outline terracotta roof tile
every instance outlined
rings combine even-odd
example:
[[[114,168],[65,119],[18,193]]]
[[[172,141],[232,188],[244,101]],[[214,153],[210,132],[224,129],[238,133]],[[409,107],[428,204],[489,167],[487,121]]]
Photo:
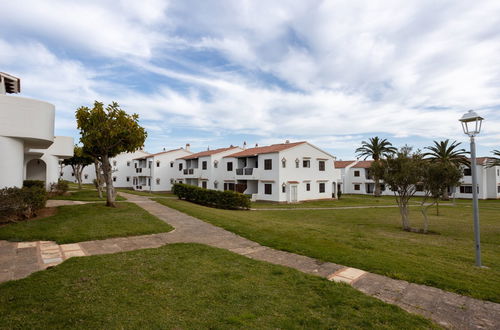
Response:
[[[351,161],[335,161],[334,164],[334,168],[345,168],[349,165],[355,162],[354,160],[349,160]]]
[[[373,161],[371,160],[367,161],[360,161],[353,166],[351,167],[354,168],[370,168]]]
[[[186,159],[184,160],[191,159],[195,159],[201,157],[208,156],[226,151],[233,149],[237,149],[239,147],[229,147],[227,148],[222,148],[211,150],[209,150],[193,154],[179,158],[180,159]]]
[[[260,147],[250,148],[237,153],[226,156],[223,158],[234,157],[244,157],[255,156],[259,154],[262,154],[273,153],[288,149],[301,144],[306,143],[305,141],[301,141],[301,142],[290,143],[276,144],[273,145]]]

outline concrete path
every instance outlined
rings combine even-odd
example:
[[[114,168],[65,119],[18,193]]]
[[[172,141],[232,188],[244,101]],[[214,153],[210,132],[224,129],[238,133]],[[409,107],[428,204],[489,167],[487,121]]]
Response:
[[[40,242],[16,243],[0,241],[0,281],[21,278],[33,272],[59,263],[72,256],[104,254],[147,248],[153,248],[172,243],[200,243],[228,250],[247,257],[293,268],[306,273],[326,278],[332,281],[346,283],[366,294],[400,307],[410,312],[424,316],[447,328],[466,329],[500,329],[500,304],[470,298],[434,288],[398,280],[333,263],[320,261],[312,258],[266,247],[225,230],[150,200],[149,198],[120,192],[126,198],[174,227],[174,231],[168,233],[82,242],[75,244],[58,245],[52,242]]]

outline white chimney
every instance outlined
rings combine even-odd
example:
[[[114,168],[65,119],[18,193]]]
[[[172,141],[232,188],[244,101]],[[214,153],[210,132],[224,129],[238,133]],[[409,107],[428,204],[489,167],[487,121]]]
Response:
[[[255,147],[258,147],[258,143],[257,144],[256,142]]]
[[[285,144],[289,144],[290,142],[290,140],[287,140],[286,139]]]
[[[190,145],[188,142],[185,146],[185,150],[188,151],[190,151]]]
[[[245,140],[243,143],[243,150],[245,150],[247,146],[247,144]]]

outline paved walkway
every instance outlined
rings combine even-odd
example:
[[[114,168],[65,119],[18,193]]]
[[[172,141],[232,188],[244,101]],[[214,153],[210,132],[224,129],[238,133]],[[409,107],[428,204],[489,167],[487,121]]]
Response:
[[[174,231],[168,233],[82,242],[75,244],[58,245],[52,242],[30,242],[16,243],[0,241],[0,281],[25,277],[35,271],[55,265],[72,256],[104,254],[147,248],[155,248],[166,244],[185,242],[200,243],[228,250],[247,257],[293,268],[303,272],[326,278],[333,281],[346,283],[366,294],[388,303],[394,304],[408,311],[431,319],[445,327],[460,329],[500,329],[500,304],[475,299],[444,291],[439,289],[397,280],[329,262],[322,262],[312,258],[266,247],[225,230],[150,200],[148,197],[133,195],[120,192],[126,198],[174,227]]]

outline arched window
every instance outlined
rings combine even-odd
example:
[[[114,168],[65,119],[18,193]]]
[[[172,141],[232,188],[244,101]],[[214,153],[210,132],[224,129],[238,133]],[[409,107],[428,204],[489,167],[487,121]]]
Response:
[[[295,164],[296,164],[296,168],[299,168],[300,160],[297,158],[296,157]]]
[[[282,167],[285,168],[286,166],[286,158],[282,158],[281,163],[282,161]]]

